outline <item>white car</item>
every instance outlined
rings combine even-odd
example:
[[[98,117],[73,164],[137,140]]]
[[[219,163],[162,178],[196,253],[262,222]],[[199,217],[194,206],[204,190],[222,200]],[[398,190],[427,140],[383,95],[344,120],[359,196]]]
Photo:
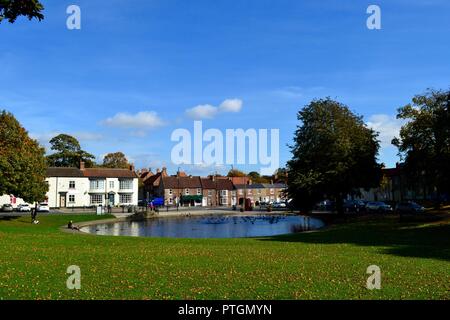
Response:
[[[283,202],[274,202],[273,204],[273,208],[286,208],[286,204]]]
[[[48,203],[40,203],[38,206],[37,211],[40,212],[49,212],[50,210]]]
[[[27,204],[22,204],[18,206],[17,209],[18,212],[30,212],[31,210],[30,206]]]

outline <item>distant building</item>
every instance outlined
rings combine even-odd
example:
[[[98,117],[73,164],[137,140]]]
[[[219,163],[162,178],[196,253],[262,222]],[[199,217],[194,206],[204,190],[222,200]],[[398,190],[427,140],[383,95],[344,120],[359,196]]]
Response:
[[[273,184],[273,183],[268,184],[262,183],[258,183],[254,184],[250,182],[250,184],[243,184],[235,185],[237,192],[237,196],[239,200],[239,203],[243,203],[241,199],[245,196],[248,200],[249,198],[253,204],[256,205],[262,202],[268,203],[273,202],[280,202],[286,199],[284,193],[286,188],[286,184],[280,183]]]

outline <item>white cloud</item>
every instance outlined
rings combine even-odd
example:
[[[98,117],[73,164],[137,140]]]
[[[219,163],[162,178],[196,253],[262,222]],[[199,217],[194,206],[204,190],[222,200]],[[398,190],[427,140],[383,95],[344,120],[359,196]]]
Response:
[[[401,127],[405,124],[405,120],[400,120],[393,116],[385,114],[376,114],[369,117],[369,121],[367,122],[367,126],[378,132],[379,132],[379,139],[381,142],[381,146],[384,147],[392,146],[391,142],[394,137],[398,137]]]
[[[215,107],[207,104],[208,105],[199,105],[190,109],[186,110],[186,114],[191,118],[196,119],[212,119],[218,112],[218,108]]]
[[[111,127],[128,128],[143,130],[147,130],[159,127],[165,125],[164,121],[158,116],[156,112],[150,111],[145,111],[135,114],[121,113],[117,113],[115,116],[108,118],[102,122],[103,124]]]
[[[243,102],[239,99],[226,99],[219,107],[219,111],[224,112],[232,112],[236,113],[241,111]]]
[[[191,118],[196,120],[205,119],[210,119],[214,118],[217,114],[222,113],[236,113],[241,111],[243,103],[241,99],[227,99],[221,103],[218,107],[208,104],[200,105],[186,110],[186,115]]]

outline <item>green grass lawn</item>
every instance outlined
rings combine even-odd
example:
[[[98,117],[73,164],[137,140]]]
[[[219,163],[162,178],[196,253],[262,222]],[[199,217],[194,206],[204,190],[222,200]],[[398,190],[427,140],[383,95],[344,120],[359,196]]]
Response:
[[[205,240],[136,238],[126,237],[104,237],[61,232],[59,228],[70,220],[79,221],[93,220],[97,216],[41,216],[39,225],[31,225],[28,217],[6,220],[0,218],[0,299],[450,299],[450,224],[448,219],[438,222],[419,222],[399,223],[398,218],[381,218],[338,225],[319,232],[258,239],[227,239]],[[380,266],[382,273],[382,290],[369,291],[365,288],[367,276],[366,268],[373,264]],[[66,289],[66,268],[71,265],[80,265],[82,275],[80,291]]]

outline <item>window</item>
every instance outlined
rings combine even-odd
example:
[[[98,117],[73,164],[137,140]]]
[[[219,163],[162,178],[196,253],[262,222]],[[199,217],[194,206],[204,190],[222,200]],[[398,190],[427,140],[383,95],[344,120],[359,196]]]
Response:
[[[212,195],[212,190],[208,190],[208,196],[211,197]]]
[[[239,191],[239,195],[243,195],[243,190],[241,188]]]
[[[201,188],[197,188],[197,195],[201,195],[202,193],[202,192]]]
[[[93,190],[100,190],[104,189],[105,183],[105,181],[103,180],[90,180],[90,189]]]
[[[114,181],[109,181],[109,187],[110,189],[114,189],[115,184]]]
[[[189,189],[185,189],[185,195],[189,195]]]
[[[274,194],[274,189],[270,189],[270,194]]]
[[[120,197],[120,203],[124,204],[128,204],[132,203],[132,195],[130,194],[121,194]]]
[[[103,195],[101,194],[92,194],[91,197],[91,204],[94,205],[103,204]]]
[[[258,193],[260,196],[261,193],[261,189],[258,189]]]
[[[75,203],[75,195],[69,195],[69,203]]]
[[[227,196],[228,192],[227,194],[227,190],[221,190],[220,194],[222,195],[220,196]]]
[[[75,189],[75,181],[69,181],[69,189]]]
[[[120,180],[120,189],[123,190],[127,190],[132,189],[133,180],[129,179],[125,179],[127,180]]]
[[[169,198],[169,204],[173,204],[173,198]]]
[[[169,195],[173,195],[173,189],[169,189]]]

